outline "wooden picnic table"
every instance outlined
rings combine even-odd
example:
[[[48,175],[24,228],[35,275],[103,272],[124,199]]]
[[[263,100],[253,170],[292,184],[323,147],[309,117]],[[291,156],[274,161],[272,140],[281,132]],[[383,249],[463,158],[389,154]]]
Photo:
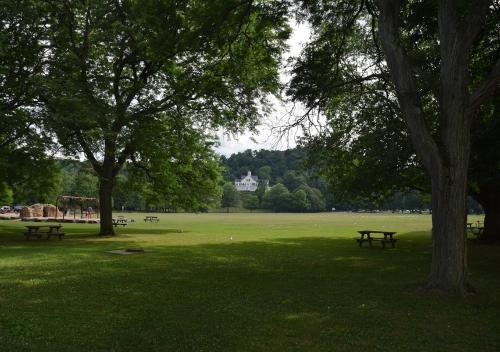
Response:
[[[484,231],[484,226],[483,226],[481,221],[477,221],[476,223],[467,223],[466,231],[470,231],[473,235],[477,236],[481,236]]]
[[[159,222],[159,218],[156,216],[145,216],[144,222]]]
[[[390,243],[394,249],[395,244],[398,239],[392,238],[397,232],[390,231],[368,230],[362,230],[358,231],[361,237],[355,239],[358,243],[361,248],[363,242],[368,242],[371,247],[373,241],[380,241],[384,249],[386,244]],[[383,234],[383,238],[379,237],[373,237],[372,234]]]
[[[44,235],[46,235],[48,241],[52,235],[57,236],[61,240],[64,233],[60,231],[63,225],[29,225],[25,227],[29,230],[24,233],[27,241],[32,237],[39,239]]]
[[[112,220],[112,224],[113,222],[114,227],[121,226],[127,226],[128,224],[128,220],[123,217],[119,217],[115,219],[114,217]]]
[[[478,226],[472,230],[472,233],[477,236],[479,237],[483,234],[484,230],[484,227],[482,226]]]

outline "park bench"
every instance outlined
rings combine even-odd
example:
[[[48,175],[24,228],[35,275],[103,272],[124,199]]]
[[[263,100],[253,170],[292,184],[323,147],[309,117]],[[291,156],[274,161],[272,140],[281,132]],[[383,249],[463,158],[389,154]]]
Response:
[[[387,244],[391,244],[392,248],[395,248],[395,244],[399,240],[392,237],[396,234],[396,232],[390,231],[367,230],[358,231],[361,237],[355,239],[358,243],[360,248],[364,242],[368,242],[371,247],[373,241],[377,241],[381,242],[383,248],[385,248]],[[373,237],[372,234],[383,234],[384,238],[378,237]]]
[[[144,222],[159,222],[159,218],[156,216],[146,216],[144,220]]]
[[[31,237],[39,239],[44,235],[46,235],[48,241],[51,236],[58,236],[60,241],[65,234],[59,230],[63,227],[60,225],[29,225],[25,227],[29,230],[24,233],[26,240],[29,240]]]

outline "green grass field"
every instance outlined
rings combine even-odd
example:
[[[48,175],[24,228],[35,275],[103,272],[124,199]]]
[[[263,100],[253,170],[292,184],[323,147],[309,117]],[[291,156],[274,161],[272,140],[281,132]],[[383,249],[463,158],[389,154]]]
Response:
[[[117,230],[118,237],[98,238],[96,225],[64,224],[65,240],[26,241],[22,233],[24,224],[18,221],[0,221],[0,351],[500,351],[500,248],[472,244],[468,246],[470,278],[478,293],[465,298],[449,297],[428,293],[418,287],[425,281],[430,265],[430,215],[411,215],[322,213],[318,214],[160,214],[160,224],[143,223],[144,214],[125,214],[137,222]],[[359,248],[353,239],[360,229],[384,229],[398,231],[398,248],[383,250],[378,242],[371,248]],[[140,245],[147,253],[117,256],[106,251]]]

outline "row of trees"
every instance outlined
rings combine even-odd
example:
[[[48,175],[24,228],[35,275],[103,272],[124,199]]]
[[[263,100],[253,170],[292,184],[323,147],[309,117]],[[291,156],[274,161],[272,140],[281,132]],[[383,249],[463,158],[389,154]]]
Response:
[[[290,211],[297,212],[320,211],[325,209],[326,184],[312,168],[306,166],[306,151],[302,148],[295,148],[282,151],[276,151],[262,149],[257,151],[247,150],[243,152],[233,154],[229,157],[221,156],[221,163],[224,169],[223,177],[226,182],[224,186],[222,202],[222,207],[241,206],[248,209],[265,209],[275,211]],[[259,188],[254,192],[237,192],[233,185],[234,180],[246,175],[249,170],[259,178]],[[266,189],[267,184],[273,187]]]
[[[283,196],[281,201],[271,203],[263,201],[266,190],[262,183],[254,194],[247,192],[236,193],[236,189],[230,185],[224,185],[224,195],[231,194],[223,203],[223,207],[243,207],[247,209],[267,209],[275,211],[321,211],[334,208],[338,210],[410,210],[420,211],[432,208],[431,203],[430,190],[413,186],[409,183],[397,182],[399,176],[402,180],[404,175],[395,174],[390,170],[381,170],[373,173],[379,166],[373,164],[367,166],[369,160],[376,161],[381,157],[371,150],[361,150],[365,154],[344,151],[340,144],[340,140],[331,135],[322,135],[313,140],[308,140],[306,146],[282,151],[270,150],[247,151],[221,157],[224,179],[229,184],[249,171],[265,184],[267,180],[271,186],[282,185],[288,193],[292,194],[296,191],[304,190],[308,198],[305,205],[301,201],[289,202],[291,195]],[[470,198],[467,211],[477,213],[483,209]],[[317,144],[326,140],[338,142],[336,145]],[[414,167],[414,172],[420,172],[420,178],[424,179],[421,171]],[[390,153],[395,153],[398,149],[392,149]],[[387,155],[388,160],[392,157]],[[339,157],[343,153],[343,158]]]
[[[312,188],[305,184],[301,185],[291,192],[281,182],[266,190],[263,186],[255,192],[238,192],[233,183],[228,182],[223,185],[223,192],[220,205],[228,211],[230,207],[242,207],[250,210],[263,209],[279,212],[317,212],[325,210],[325,202],[321,193],[318,189]]]
[[[221,156],[221,162],[225,168],[224,173],[224,179],[229,181],[238,178],[242,175],[246,175],[248,171],[262,179],[270,180],[271,183],[276,183],[278,179],[282,178],[290,170],[305,176],[308,171],[304,166],[306,151],[302,148],[295,148],[282,151],[267,150],[263,149],[259,150],[248,150],[239,153],[235,153],[228,157]]]
[[[317,175],[313,178],[308,178],[303,175],[302,170],[307,161],[305,153],[300,151],[301,159],[297,159],[294,165],[298,170],[283,169],[285,174],[276,176],[270,189],[265,188],[266,181],[261,183],[256,192],[238,192],[232,182],[219,183],[204,191],[207,196],[193,207],[183,209],[179,202],[155,187],[146,175],[138,173],[136,169],[127,165],[118,173],[113,193],[113,208],[119,210],[153,210],[164,211],[191,210],[198,211],[221,207],[241,207],[251,210],[259,209],[272,211],[315,212],[334,208],[338,210],[419,210],[430,209],[430,195],[415,190],[403,192],[397,191],[383,198],[368,196],[360,197],[361,192],[337,192],[333,193],[326,188],[327,182],[322,177]],[[43,177],[36,177],[35,171],[29,179],[31,187],[25,187],[23,183],[4,183],[5,187],[0,194],[0,204],[31,204],[36,202],[53,203],[58,195],[97,196],[99,187],[99,179],[89,162],[66,159],[50,161],[50,169],[46,168]],[[264,151],[271,154],[295,155],[297,150]],[[472,200],[469,204],[469,211],[477,212],[481,209]],[[321,187],[316,188],[309,185],[308,181]],[[222,165],[228,174],[227,166]],[[265,152],[262,150],[253,154]],[[270,169],[269,165],[263,167]],[[238,155],[234,154],[229,159]]]
[[[172,193],[168,193],[172,188],[158,188],[158,183],[127,164],[117,175],[112,198],[113,208],[119,210],[142,210],[174,211],[179,208],[196,211],[219,205],[220,196],[219,177],[215,178],[218,182],[202,183],[198,186],[205,189],[198,190],[199,194],[195,203],[192,198],[189,203],[184,203]],[[15,189],[8,187],[10,198],[4,198],[0,193],[0,203],[5,204],[22,205],[40,202],[54,204],[58,195],[66,195],[96,197],[99,192],[99,178],[88,161],[82,161],[66,159],[51,160],[51,169],[43,177],[43,185],[32,183],[38,179],[31,176],[30,181],[35,188],[28,191]],[[167,178],[164,182],[168,182]],[[38,191],[42,188],[42,192]]]

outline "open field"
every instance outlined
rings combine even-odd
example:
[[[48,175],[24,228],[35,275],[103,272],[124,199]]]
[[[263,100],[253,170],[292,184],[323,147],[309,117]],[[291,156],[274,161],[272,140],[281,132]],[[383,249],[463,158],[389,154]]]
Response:
[[[500,351],[500,248],[469,244],[470,280],[479,293],[465,298],[445,297],[424,292],[417,287],[425,281],[430,266],[430,215],[412,215],[324,213],[320,214],[248,214],[158,214],[160,223],[143,223],[144,214],[125,214],[137,221],[124,228],[118,228],[116,238],[96,237],[97,225],[64,224],[65,240],[25,240],[22,234],[25,223],[18,221],[0,221],[0,351],[478,351]],[[384,229],[398,231],[399,241],[395,249],[382,250],[378,242],[371,248],[359,248],[353,239],[361,229]],[[106,252],[130,246],[142,246],[147,253],[124,256]]]

